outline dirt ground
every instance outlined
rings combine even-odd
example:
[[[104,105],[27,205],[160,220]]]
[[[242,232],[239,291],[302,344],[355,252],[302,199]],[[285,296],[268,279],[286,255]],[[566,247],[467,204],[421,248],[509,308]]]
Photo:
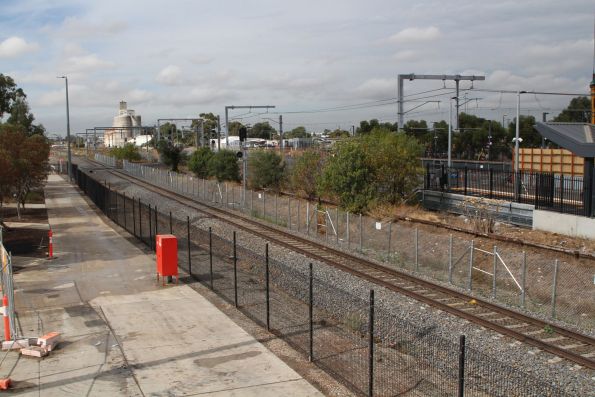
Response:
[[[595,255],[595,240],[566,236],[548,232],[534,230],[503,223],[496,223],[495,230],[493,234],[510,238],[515,238],[528,243],[532,243],[575,251],[587,254]],[[412,221],[418,220],[436,222],[446,226],[456,227],[465,230],[472,231],[472,225],[467,221],[465,216],[458,215],[442,212],[429,211],[417,206],[400,206],[392,209],[394,215],[410,218]]]
[[[3,243],[6,249],[14,256],[23,256],[39,258],[46,257],[48,248],[48,233],[47,229],[26,227],[11,227],[9,228],[4,228],[2,232]],[[21,215],[20,219],[18,218],[16,208],[10,207],[3,207],[1,219],[5,222],[13,222],[30,223],[47,224],[48,217],[46,208],[28,208],[25,205],[25,210],[21,211]]]

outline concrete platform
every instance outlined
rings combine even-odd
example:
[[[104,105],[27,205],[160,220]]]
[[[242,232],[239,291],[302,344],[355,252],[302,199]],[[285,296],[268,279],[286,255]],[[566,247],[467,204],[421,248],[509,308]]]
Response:
[[[154,278],[154,256],[146,254],[106,225],[75,189],[57,175],[51,175],[46,188],[46,203],[54,234],[55,261],[32,261],[15,275],[16,301],[21,332],[24,336],[38,336],[51,331],[61,332],[63,340],[58,349],[43,359],[21,357],[10,351],[0,363],[0,377],[10,377],[14,382],[13,393],[20,395],[64,396],[71,395],[82,396],[321,396],[319,392],[298,374],[191,288],[183,285],[162,287]]]

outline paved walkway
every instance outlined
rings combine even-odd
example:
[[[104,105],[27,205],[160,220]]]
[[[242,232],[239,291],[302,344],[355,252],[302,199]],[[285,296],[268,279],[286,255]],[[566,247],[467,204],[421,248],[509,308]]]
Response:
[[[17,307],[22,334],[32,337],[55,330],[63,334],[63,341],[58,349],[42,360],[20,356],[13,352],[1,354],[0,377],[10,376],[14,383],[13,392],[20,395],[65,396],[69,395],[84,396],[317,396],[321,394],[278,358],[191,288],[183,285],[161,287],[154,279],[154,256],[145,254],[106,225],[75,189],[58,176],[50,175],[46,190],[46,202],[53,230],[56,260],[37,260],[20,269],[15,276]]]

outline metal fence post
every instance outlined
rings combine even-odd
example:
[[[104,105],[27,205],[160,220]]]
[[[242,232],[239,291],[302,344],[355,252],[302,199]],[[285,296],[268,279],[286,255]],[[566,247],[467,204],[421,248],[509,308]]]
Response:
[[[190,229],[190,220],[188,215],[187,217],[187,246],[188,258],[189,274],[192,275],[192,269],[191,250]]]
[[[127,230],[127,225],[126,203],[126,196],[124,192],[123,195],[123,206],[124,224],[124,229]]]
[[[414,246],[415,254],[414,252],[415,262],[415,268],[416,272],[419,272],[419,261],[418,254],[419,236],[418,229],[416,226],[415,230],[414,239]]]
[[[234,292],[234,302],[236,309],[238,306],[238,296],[237,275],[237,259],[236,238],[236,233],[234,230],[233,235],[233,270]]]
[[[453,269],[452,256],[453,242],[453,238],[452,234],[449,234],[449,238],[448,257],[448,280],[449,284],[452,284],[452,277]]]
[[[297,214],[296,218],[297,230],[298,234],[300,230],[300,216],[301,204],[300,206],[301,201],[298,197],[297,202]]]
[[[265,283],[266,305],[266,325],[267,331],[270,331],[270,295],[269,272],[269,245],[270,244],[266,243],[265,248]]]
[[[558,273],[559,263],[558,259],[556,259],[554,265],[553,286],[552,285],[551,310],[551,317],[554,318],[556,317],[556,309],[557,289],[557,285]]]
[[[120,195],[116,192],[114,192],[115,196],[115,221],[118,226],[121,226],[120,219],[120,213],[119,200],[118,200]]]
[[[521,301],[521,305],[524,309],[526,304],[525,298],[526,300],[526,253],[527,252],[523,251],[522,270],[522,280]]]
[[[360,212],[359,217],[359,230],[359,243],[360,251],[363,251],[363,226],[362,219],[362,215]]]
[[[157,207],[155,204],[154,211],[154,235],[155,239],[158,233],[158,214]],[[156,248],[156,241],[154,242],[155,246],[155,250]]]
[[[210,287],[212,291],[213,289],[213,260],[212,239],[212,229],[213,228],[209,227],[209,267],[210,283]]]
[[[468,282],[468,290],[471,291],[472,289],[472,273],[473,265],[474,245],[474,240],[471,240],[471,244],[469,250],[470,250],[469,257],[469,263]]]
[[[267,221],[266,216],[266,191],[263,190],[263,218],[266,222]]]
[[[392,226],[392,222],[389,222],[388,229],[388,235],[387,252],[387,256],[390,257],[391,249],[391,244]]]
[[[288,196],[288,229],[291,230],[291,197]]]
[[[141,200],[139,197],[138,201],[139,223],[139,237],[142,243],[143,240],[142,229],[142,209]]]
[[[172,217],[172,213],[170,210],[169,215],[169,224],[170,234],[173,234],[173,224]]]
[[[491,167],[489,170],[489,197],[490,199],[493,198],[493,170]]]
[[[336,207],[336,220],[335,224],[336,238],[336,243],[338,246],[339,242],[339,209],[340,208]]]
[[[371,289],[369,299],[369,312],[368,329],[369,327],[368,344],[368,396],[373,397],[374,375],[374,304],[374,291],[375,290]]]
[[[310,227],[310,205],[308,200],[306,203],[306,221],[307,235],[309,235]]]
[[[467,195],[468,177],[468,169],[466,166],[464,169],[464,195]]]
[[[350,248],[350,231],[349,212],[347,212],[346,215],[346,229],[347,239],[348,251]]]
[[[133,230],[133,236],[136,237],[136,221],[135,200],[133,196],[132,198],[132,212]]]
[[[465,372],[465,335],[461,335],[459,341],[459,349],[458,356],[459,360],[458,383],[458,397],[464,397]]]
[[[494,299],[496,298],[497,290],[497,259],[498,261],[497,254],[497,246],[494,245],[493,250],[493,281],[492,290],[493,288],[492,294]]]
[[[311,363],[314,359],[313,350],[313,267],[312,263],[309,263],[309,360]]]
[[[152,217],[151,206],[149,203],[148,207],[149,229],[149,239],[148,244],[151,249],[153,248],[152,239],[153,239],[152,234],[153,231],[152,226]]]

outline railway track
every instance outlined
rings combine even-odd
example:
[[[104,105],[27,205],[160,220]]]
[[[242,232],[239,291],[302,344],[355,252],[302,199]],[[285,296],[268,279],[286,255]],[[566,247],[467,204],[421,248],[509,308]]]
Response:
[[[386,267],[313,241],[231,211],[207,204],[150,183],[121,171],[107,168],[104,165],[90,161],[88,162],[97,164],[107,172],[191,208],[273,243],[344,271],[375,284],[404,295],[438,309],[540,349],[589,369],[595,370],[595,339],[574,331],[494,304],[490,302],[416,277],[398,270]]]

